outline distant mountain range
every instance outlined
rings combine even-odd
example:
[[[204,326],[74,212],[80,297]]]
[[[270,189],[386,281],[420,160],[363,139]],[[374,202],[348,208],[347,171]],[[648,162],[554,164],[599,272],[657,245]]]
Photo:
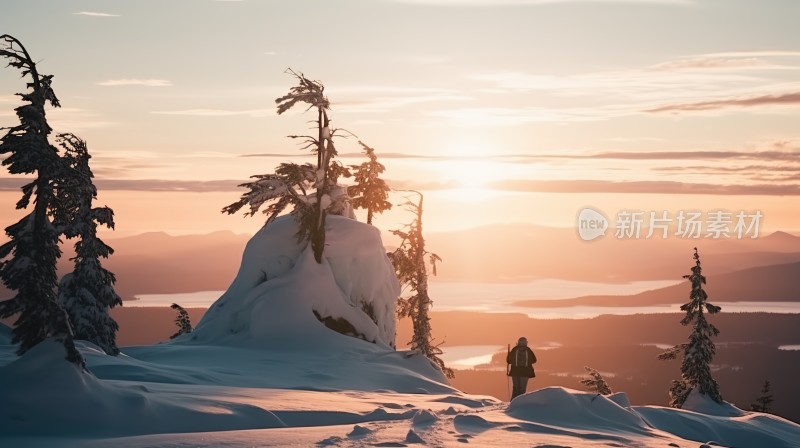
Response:
[[[800,237],[780,231],[757,239],[682,239],[677,237],[646,239],[616,239],[611,229],[605,237],[589,242],[581,240],[574,229],[542,227],[526,224],[506,224],[489,226],[454,232],[429,234],[426,238],[427,249],[442,256],[438,278],[445,280],[502,281],[520,281],[542,278],[604,282],[625,282],[641,280],[680,280],[693,264],[692,255],[694,247],[698,247],[705,272],[710,276],[741,270],[751,267],[790,263],[800,261]]]
[[[800,262],[786,264],[763,266],[707,277],[708,283],[703,287],[709,296],[709,303],[724,302],[800,302]],[[631,295],[622,296],[600,295],[558,300],[556,306],[641,306],[685,303],[689,300],[690,286],[688,282]],[[527,300],[516,302],[517,305],[531,307],[554,307],[554,300]]]
[[[435,280],[457,281],[511,282],[547,278],[601,282],[620,282],[674,279],[679,282],[692,265],[693,246],[699,248],[705,274],[709,279],[709,293],[714,300],[791,300],[800,297],[797,279],[800,275],[800,238],[780,231],[757,239],[709,239],[695,240],[672,237],[665,239],[616,239],[611,231],[604,237],[588,243],[579,239],[574,229],[544,227],[527,224],[503,224],[450,232],[432,232],[426,235],[426,248],[442,257]],[[117,276],[117,290],[126,301],[138,294],[190,292],[208,290],[225,290],[236,275],[244,248],[250,236],[221,231],[203,235],[173,236],[160,232],[121,238],[104,238],[116,252],[103,264]],[[675,298],[685,298],[688,293],[684,285],[636,295],[637,304],[675,302]],[[593,304],[632,303],[633,298],[592,297],[579,299]],[[72,251],[69,243],[59,265],[61,274],[70,270]],[[0,298],[10,297],[10,292],[0,287]],[[386,235],[384,241],[391,245],[392,239]]]

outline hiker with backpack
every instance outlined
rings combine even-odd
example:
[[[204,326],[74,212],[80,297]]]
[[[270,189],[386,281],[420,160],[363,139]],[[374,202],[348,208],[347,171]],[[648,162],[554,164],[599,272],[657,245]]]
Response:
[[[509,350],[507,357],[507,375],[512,378],[513,388],[511,400],[516,397],[525,393],[529,379],[535,377],[535,373],[533,365],[537,360],[535,355],[531,349],[527,346],[528,342],[525,337],[520,337],[517,344],[514,348]]]

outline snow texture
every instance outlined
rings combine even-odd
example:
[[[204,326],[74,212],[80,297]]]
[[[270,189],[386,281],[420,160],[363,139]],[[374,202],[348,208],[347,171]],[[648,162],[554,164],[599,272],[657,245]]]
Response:
[[[608,396],[556,387],[535,390],[505,403],[490,397],[466,395],[447,385],[441,372],[425,357],[389,348],[394,326],[383,318],[389,314],[397,284],[391,279],[376,231],[367,231],[353,220],[331,217],[329,246],[322,264],[317,264],[307,249],[296,246],[293,226],[280,219],[272,230],[259,232],[248,245],[239,274],[195,332],[153,346],[123,347],[120,356],[109,356],[93,344],[80,341],[76,343],[91,373],[65,361],[65,346],[48,339],[18,358],[6,327],[0,328],[0,447],[56,447],[63,448],[204,447],[416,446],[545,447],[680,447],[719,446],[788,448],[800,446],[800,425],[773,415],[742,411],[729,404],[717,404],[700,394],[688,397],[686,409],[631,405],[623,392]],[[377,343],[339,334],[325,327],[312,315],[312,309],[352,319],[359,331],[375,337]],[[371,299],[380,324],[357,319],[361,298]]]
[[[332,215],[326,218],[326,245],[321,265],[316,263],[309,247],[296,241],[297,228],[295,220],[289,216],[280,217],[259,231],[247,244],[239,272],[228,290],[215,302],[195,329],[192,339],[199,342],[226,341],[272,348],[277,344],[286,348],[302,349],[309,333],[316,334],[320,342],[328,338],[330,331],[316,320],[314,311],[322,317],[342,318],[348,321],[362,338],[384,348],[395,347],[395,309],[400,287],[382,244],[378,228],[344,217]]]

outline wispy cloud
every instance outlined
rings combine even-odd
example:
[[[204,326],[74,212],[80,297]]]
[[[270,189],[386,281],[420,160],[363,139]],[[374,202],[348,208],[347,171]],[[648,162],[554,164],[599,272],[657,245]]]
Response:
[[[769,57],[800,57],[800,51],[776,50],[758,50],[756,51],[735,51],[711,53],[706,54],[703,56],[709,57],[730,58],[728,57],[738,58],[742,57],[747,58],[754,57],[752,58]]]
[[[114,191],[138,191],[161,192],[224,192],[241,190],[238,186],[243,181],[237,180],[222,180],[202,181],[151,179],[135,179],[131,180],[119,179],[97,179],[93,181],[99,190]],[[23,184],[33,179],[27,178],[0,178],[0,191],[18,191]]]
[[[450,94],[432,94],[428,95],[379,96],[364,100],[343,100],[337,101],[337,111],[344,113],[376,113],[392,111],[403,107],[425,103],[460,101],[467,101],[472,99],[470,96]]]
[[[653,70],[664,70],[668,71],[675,70],[716,69],[731,69],[754,68],[762,69],[766,68],[785,67],[773,65],[762,59],[754,57],[721,57],[705,56],[666,62],[657,64],[650,67]]]
[[[116,124],[100,116],[95,112],[80,108],[75,108],[63,107],[61,108],[54,108],[48,112],[50,125],[58,132],[76,132],[88,129],[105,128]]]
[[[675,73],[647,68],[638,69],[597,72],[565,76],[543,75],[515,72],[502,72],[480,73],[469,75],[469,79],[493,83],[493,88],[499,91],[518,92],[539,92],[550,95],[571,96],[613,96],[617,100],[651,101],[667,98],[679,98],[724,91],[746,84],[764,83],[764,79],[738,73],[711,71],[688,71]]]
[[[97,85],[104,86],[134,86],[157,87],[165,87],[173,85],[171,81],[160,79],[146,79],[126,78],[122,78],[124,79],[108,80],[97,83]]]
[[[471,160],[516,163],[537,162],[555,159],[590,160],[680,160],[684,161],[695,160],[754,160],[792,162],[800,163],[800,149],[783,151],[771,150],[749,151],[721,151],[717,150],[673,151],[640,151],[581,153],[498,153],[490,155],[462,156],[423,154],[396,152],[383,152],[379,154],[381,159],[413,159],[439,161]],[[294,157],[299,154],[281,153],[251,153],[239,155],[242,157],[254,157],[277,158]],[[357,158],[364,157],[363,153],[347,152],[338,154],[338,158]],[[775,142],[776,148],[781,142]]]
[[[695,172],[703,174],[737,173],[748,172],[774,171],[783,172],[800,172],[800,165],[789,166],[781,165],[755,165],[733,166],[718,166],[696,165],[682,166],[669,166],[657,167],[651,168],[655,171],[674,172]]]
[[[714,195],[787,195],[796,196],[800,195],[800,184],[795,184],[782,185],[778,184],[716,184],[669,181],[621,181],[589,180],[555,180],[547,181],[525,180],[511,180],[489,184],[490,188],[523,192],[576,193],[628,193]]]
[[[788,93],[731,98],[717,100],[683,103],[669,104],[648,109],[644,112],[658,113],[663,112],[681,112],[704,111],[727,108],[736,107],[742,108],[747,107],[772,106],[793,106],[800,105],[800,92],[790,92]]]
[[[539,157],[562,158],[605,159],[628,160],[713,160],[728,159],[771,160],[794,161],[800,162],[800,152],[786,151],[643,151],[639,152],[605,152],[592,154],[574,155],[545,155]]]
[[[277,55],[277,52],[273,51],[266,51],[262,54],[266,55],[271,56]]]
[[[79,15],[95,17],[119,17],[119,15],[115,14],[105,13],[99,12],[81,11],[83,12],[77,12],[72,14],[75,15]]]
[[[230,110],[223,109],[184,109],[186,110],[164,111],[151,111],[150,114],[163,115],[190,116],[199,117],[221,117],[244,116],[249,116],[255,118],[261,118],[267,116],[275,115],[275,110],[273,109]]]
[[[650,5],[664,5],[687,6],[693,5],[697,2],[694,0],[391,0],[392,2],[440,6],[491,6],[506,5],[510,6],[517,5],[538,5],[568,3],[620,3]]]
[[[772,196],[800,196],[800,184],[783,184],[765,183],[743,184],[719,184],[670,181],[620,181],[598,180],[544,180],[512,179],[503,181],[489,182],[484,188],[500,191],[507,191],[521,193],[553,193],[576,194],[592,193],[623,194],[703,195],[749,195]],[[430,182],[408,181],[386,181],[395,189],[411,188],[430,191],[456,189],[462,188],[462,184],[455,181],[434,181]]]
[[[611,106],[576,108],[514,107],[481,107],[438,110],[427,112],[427,116],[443,119],[445,124],[460,127],[494,127],[513,126],[538,122],[582,122],[603,120],[638,112],[629,107],[610,105]]]

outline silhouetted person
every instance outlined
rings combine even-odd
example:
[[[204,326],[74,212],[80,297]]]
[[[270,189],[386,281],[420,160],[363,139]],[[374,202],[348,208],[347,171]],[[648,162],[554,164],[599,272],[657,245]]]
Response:
[[[509,367],[507,371],[509,376],[512,378],[513,388],[511,399],[526,392],[528,380],[536,375],[532,366],[537,360],[535,355],[531,349],[527,346],[527,339],[524,337],[520,337],[516,346],[510,350],[507,356],[507,363]]]

